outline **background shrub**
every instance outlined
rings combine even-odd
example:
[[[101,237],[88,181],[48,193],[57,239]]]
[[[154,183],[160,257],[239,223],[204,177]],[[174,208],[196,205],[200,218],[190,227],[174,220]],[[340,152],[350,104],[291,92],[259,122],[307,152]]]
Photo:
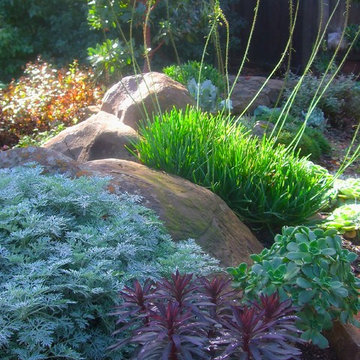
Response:
[[[359,118],[360,110],[360,88],[355,80],[354,75],[340,75],[333,80],[321,99],[317,105],[324,113],[325,116],[334,127],[343,127],[351,123],[356,123]],[[320,82],[321,78],[311,74],[306,74],[289,112],[296,117],[303,117],[304,112],[307,112],[310,104],[315,94]],[[290,87],[284,92],[287,98],[290,94],[292,89],[292,85],[295,85],[299,78],[291,74]],[[330,79],[330,74],[325,77],[324,84],[320,87],[321,91]]]
[[[301,223],[320,209],[325,201],[323,197],[330,185],[330,180],[304,159],[300,159],[283,147],[276,146],[265,138],[261,141],[248,135],[242,126],[236,126],[230,119],[217,115],[208,114],[189,107],[186,111],[173,110],[161,117],[155,117],[152,123],[144,124],[140,130],[142,140],[136,146],[140,160],[148,165],[183,177],[210,189],[224,199],[233,210],[246,222],[274,228],[281,225]]]
[[[62,124],[70,126],[86,118],[86,107],[100,102],[102,93],[101,89],[93,84],[93,73],[88,69],[80,69],[76,61],[67,69],[57,70],[45,62],[39,61],[35,63],[28,63],[24,75],[18,81],[13,81],[4,89],[0,91],[0,122],[1,126],[0,145],[15,145],[21,137],[39,132],[47,131]]]
[[[245,121],[246,126],[251,129],[255,125],[257,121],[264,121],[272,124],[276,124],[280,118],[277,130],[283,124],[281,132],[275,131],[276,139],[276,144],[281,144],[288,146],[292,143],[297,133],[301,130],[302,120],[293,116],[290,114],[286,115],[285,120],[283,116],[280,119],[281,112],[280,108],[271,109],[264,106],[260,106],[255,111],[253,121]],[[299,151],[300,156],[308,156],[309,154],[311,160],[318,160],[321,155],[331,153],[331,147],[328,141],[318,127],[306,126],[297,146],[293,147],[296,153]],[[264,132],[269,136],[273,127],[266,127],[266,122],[264,125]]]
[[[345,29],[345,37],[349,44],[353,41],[356,35],[359,30],[359,25],[357,24],[349,24]],[[352,50],[353,52],[358,53],[359,53],[360,49],[360,42],[358,37],[357,39],[353,45]]]
[[[64,124],[59,124],[59,125],[52,128],[48,131],[38,132],[33,131],[35,132],[31,135],[32,136],[28,135],[23,136],[15,146],[16,147],[23,148],[27,147],[32,146],[38,147],[43,145],[44,144],[53,137],[57,135],[66,128]]]
[[[221,105],[221,100],[220,95],[224,94],[225,86],[225,77],[215,68],[211,65],[204,63],[202,67],[199,61],[190,61],[185,64],[169,66],[163,69],[164,73],[176,81],[180,82],[188,88],[190,95],[196,99],[200,107],[203,111],[214,112],[221,110],[225,105]],[[200,70],[201,71],[200,82],[199,80]]]
[[[296,147],[293,147],[296,153],[299,151],[299,155],[303,157],[308,156],[314,161],[319,160],[320,156],[331,152],[331,147],[328,141],[325,137],[319,130],[308,127],[306,127]],[[280,132],[276,139],[276,144],[282,144],[286,146],[289,146],[300,129],[300,127],[294,126],[285,126],[285,129]]]
[[[0,81],[8,82],[13,78],[20,76],[26,63],[30,61],[35,61],[38,55],[57,66],[62,67],[77,59],[82,63],[86,61],[87,53],[87,47],[97,43],[102,37],[100,32],[90,30],[87,21],[87,15],[88,11],[87,0],[29,0],[25,1],[19,0],[1,0],[0,5]]]
[[[155,3],[151,0],[131,1],[116,0],[109,2],[105,0],[89,1],[89,9],[88,20],[91,27],[98,30],[102,29],[107,38],[114,40],[118,38],[122,41],[133,41],[132,45],[126,44],[127,53],[135,52],[137,62],[144,70],[148,70],[144,57],[146,51],[153,69],[160,69],[164,66],[164,62],[172,62],[180,56],[182,61],[201,57],[205,38],[210,28],[210,24],[214,17],[213,3],[205,0],[174,0],[170,1],[160,0]],[[144,21],[147,16],[147,9],[151,9],[149,16],[149,22]],[[144,44],[144,33],[146,35]],[[131,19],[131,26],[128,25]]]
[[[194,78],[197,83],[199,78],[200,67],[201,63],[197,61],[188,61],[187,63],[180,65],[173,65],[163,68],[163,72],[168,76],[186,86],[187,86],[190,80]],[[219,90],[221,94],[225,90],[225,80],[222,74],[215,68],[212,65],[204,63],[201,69],[200,83],[202,83],[206,80],[210,80]]]
[[[265,249],[259,254],[250,256],[255,263],[249,269],[245,263],[236,268],[230,268],[229,272],[234,276],[234,286],[245,290],[244,296],[253,299],[260,292],[271,294],[278,291],[282,300],[290,298],[299,309],[297,326],[304,331],[301,338],[308,340],[321,347],[326,347],[328,342],[321,332],[332,327],[332,321],[336,319],[344,323],[348,322],[359,325],[354,318],[360,308],[359,291],[360,283],[353,273],[350,264],[357,258],[356,254],[341,248],[341,239],[334,230],[324,231],[320,229],[311,230],[303,226],[294,228],[284,227],[281,235],[276,235],[275,242],[270,249]]]
[[[80,178],[73,180],[61,175],[44,176],[40,167],[0,170],[0,346],[2,358],[24,360],[58,358],[85,359],[121,359],[120,353],[109,353],[105,350],[113,341],[111,334],[115,329],[115,322],[109,314],[117,302],[118,291],[133,278],[145,279],[149,277],[154,280],[170,274],[177,269],[184,272],[206,273],[217,269],[215,261],[203,254],[193,241],[173,243],[154,214],[138,204],[139,198],[126,195],[110,194],[104,190],[108,179],[92,178]]]
[[[88,48],[89,60],[94,70],[96,76],[96,80],[104,84],[109,85],[114,82],[118,81],[129,73],[131,73],[132,67],[132,57],[126,46],[119,39],[113,40],[108,39],[101,44],[97,44],[94,48],[90,47]]]
[[[321,150],[319,146],[316,141],[314,141],[311,137],[304,133],[301,138],[297,146],[295,148],[295,152],[299,151],[299,155],[304,157],[309,155],[311,160],[318,160],[321,154]],[[294,139],[296,131],[293,132],[288,130],[284,130],[276,137],[276,144],[282,144],[288,147]]]

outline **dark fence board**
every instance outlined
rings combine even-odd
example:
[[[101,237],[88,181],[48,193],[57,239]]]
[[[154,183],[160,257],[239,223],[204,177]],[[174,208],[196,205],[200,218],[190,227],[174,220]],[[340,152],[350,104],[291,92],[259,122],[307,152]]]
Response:
[[[250,62],[267,67],[271,67],[278,62],[285,48],[289,34],[289,0],[261,0],[256,26],[248,58]],[[334,8],[337,0],[300,0],[300,4],[299,13],[296,25],[293,44],[294,52],[292,56],[292,63],[296,70],[302,69],[307,62],[313,46],[320,24],[324,25],[329,18],[331,12]],[[248,22],[248,26],[241,32],[242,45],[239,49],[235,57],[241,57],[249,34],[250,28],[254,13],[255,0],[240,0],[234,3],[234,10]],[[344,24],[345,0],[342,0],[340,5],[335,14],[327,32],[331,32],[341,30]],[[353,4],[350,12],[349,23],[360,23],[360,4]],[[323,13],[321,17],[321,1],[323,1]]]

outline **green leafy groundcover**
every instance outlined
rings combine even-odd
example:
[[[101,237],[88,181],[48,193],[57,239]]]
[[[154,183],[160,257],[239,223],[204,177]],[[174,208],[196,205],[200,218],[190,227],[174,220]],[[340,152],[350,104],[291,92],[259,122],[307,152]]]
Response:
[[[127,357],[122,353],[109,353],[106,349],[113,341],[111,334],[115,327],[115,319],[109,315],[117,301],[117,292],[134,278],[144,279],[148,277],[155,279],[168,275],[178,268],[182,272],[208,273],[217,269],[216,261],[202,253],[201,249],[191,240],[175,244],[165,232],[157,217],[149,210],[138,204],[139,198],[125,194],[117,196],[104,191],[108,178],[79,178],[73,180],[62,175],[44,175],[39,166],[0,170],[0,356],[2,360],[9,359],[35,360],[52,358],[81,359],[122,359]]]
[[[359,323],[354,316],[360,311],[360,302],[359,297],[360,281],[355,276],[351,268],[351,263],[357,259],[356,254],[342,248],[341,239],[334,230],[310,229],[303,226],[297,227],[284,227],[281,234],[276,235],[274,244],[268,249],[264,249],[260,254],[252,255],[253,264],[250,268],[244,263],[240,264],[238,268],[228,268],[234,279],[234,286],[244,290],[244,295],[249,299],[255,299],[259,292],[270,295],[278,290],[281,300],[291,298],[293,304],[298,308],[297,315],[299,319],[297,323],[298,328],[304,331],[301,337],[305,340],[311,340],[315,344],[321,347],[325,347],[329,344],[322,334],[323,330],[330,329],[334,320],[339,320],[343,323],[352,323],[360,327]]]

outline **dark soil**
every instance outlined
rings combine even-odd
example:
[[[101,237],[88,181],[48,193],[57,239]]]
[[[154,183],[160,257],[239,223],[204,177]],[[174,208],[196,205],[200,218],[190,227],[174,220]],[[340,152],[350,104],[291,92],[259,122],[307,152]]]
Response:
[[[302,349],[302,353],[301,360],[339,360],[335,353],[331,348],[323,349],[318,348],[318,347],[311,344],[303,344],[298,346],[301,351]]]
[[[332,148],[331,154],[322,157],[318,163],[322,166],[326,168],[331,172],[335,172],[338,170],[344,159],[353,139],[355,131],[355,126],[350,124],[344,129],[338,129],[331,127],[328,128],[324,134],[329,141]],[[355,161],[345,170],[344,175],[350,177],[360,177],[360,158]],[[360,132],[358,135],[353,145],[352,149],[356,149],[356,148],[360,143]]]

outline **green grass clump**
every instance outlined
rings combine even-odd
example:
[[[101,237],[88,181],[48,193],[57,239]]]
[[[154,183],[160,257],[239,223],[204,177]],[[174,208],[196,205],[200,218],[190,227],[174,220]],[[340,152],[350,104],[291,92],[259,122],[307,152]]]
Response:
[[[121,359],[128,358],[117,352],[110,352],[106,349],[113,343],[112,333],[115,329],[115,319],[109,314],[118,303],[118,291],[138,277],[143,281],[148,277],[156,280],[169,275],[177,269],[182,272],[208,273],[216,269],[216,261],[205,255],[193,241],[173,243],[154,213],[138,204],[139,198],[128,194],[116,195],[105,191],[109,179],[99,178],[84,178],[72,179],[59,175],[43,175],[41,167],[0,170],[0,359],[94,359]]]
[[[166,75],[186,86],[187,86],[189,81],[193,78],[198,82],[200,69],[201,67],[201,72],[200,83],[204,82],[205,80],[209,80],[218,88],[220,93],[223,93],[225,85],[224,76],[215,68],[212,65],[204,63],[202,67],[200,62],[196,61],[188,61],[187,63],[180,65],[172,65],[164,68],[163,71]]]
[[[186,111],[173,110],[161,117],[156,116],[152,122],[142,126],[140,130],[142,141],[136,146],[140,160],[148,165],[183,177],[210,189],[224,199],[233,210],[247,223],[267,225],[273,228],[287,224],[297,224],[302,222],[321,208],[324,201],[323,196],[330,186],[330,179],[317,170],[305,159],[298,158],[293,152],[289,152],[282,146],[275,146],[273,142],[266,139],[260,140],[249,135],[242,126],[235,125],[231,120],[220,115],[211,115],[189,107]]]

